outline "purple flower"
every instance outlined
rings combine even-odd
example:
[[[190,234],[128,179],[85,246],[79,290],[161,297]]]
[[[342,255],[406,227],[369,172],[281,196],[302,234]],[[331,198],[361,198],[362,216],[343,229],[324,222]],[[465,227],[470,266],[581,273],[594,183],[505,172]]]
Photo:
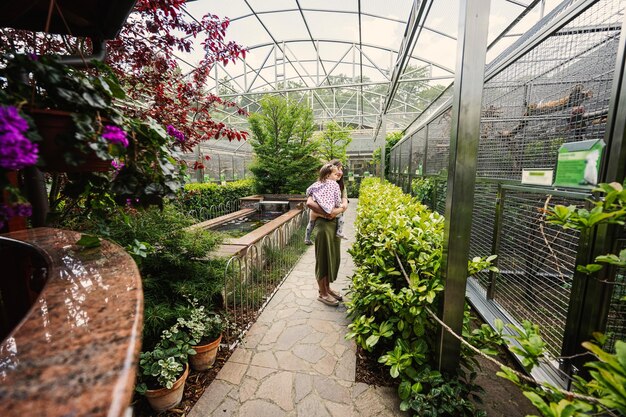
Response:
[[[18,203],[12,205],[0,204],[0,229],[2,229],[7,221],[16,216],[27,217],[32,216],[32,208],[30,204]]]
[[[28,123],[19,115],[19,111],[14,106],[0,106],[0,167],[9,170],[16,170],[21,169],[27,166],[33,165],[37,162],[38,150],[38,146],[25,137],[24,134],[29,128]]]
[[[117,159],[113,159],[111,163],[111,166],[118,172],[126,165],[122,162],[119,162]]]
[[[116,126],[110,125],[106,125],[102,134],[103,138],[115,144],[119,144],[124,147],[128,147],[129,143],[126,132],[122,129]]]
[[[33,61],[37,61],[39,60],[39,56],[37,54],[31,53],[26,53],[27,57]]]
[[[19,115],[19,111],[15,107],[11,106],[0,106],[0,133],[12,131],[12,132],[25,133],[28,129],[28,123]]]
[[[184,134],[175,128],[171,125],[167,125],[167,134],[174,137],[179,143],[183,143],[185,142],[185,138]]]

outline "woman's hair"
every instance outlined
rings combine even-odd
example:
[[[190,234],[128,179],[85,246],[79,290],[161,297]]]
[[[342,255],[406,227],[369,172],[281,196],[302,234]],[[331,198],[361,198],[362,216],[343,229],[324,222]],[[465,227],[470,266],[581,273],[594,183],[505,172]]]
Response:
[[[319,172],[319,181],[324,182],[334,171],[339,169],[338,167],[330,163],[328,163],[323,166],[322,167]]]
[[[343,166],[342,162],[338,159],[333,159],[328,163],[343,170]],[[342,194],[345,186],[344,183],[344,176],[342,175],[340,179],[337,182],[340,188]]]

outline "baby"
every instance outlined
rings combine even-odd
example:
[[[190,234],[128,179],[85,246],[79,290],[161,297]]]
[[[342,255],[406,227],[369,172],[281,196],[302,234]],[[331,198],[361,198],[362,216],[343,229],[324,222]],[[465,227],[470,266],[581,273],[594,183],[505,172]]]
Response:
[[[339,170],[335,165],[329,164],[325,164],[320,171],[318,181],[306,189],[306,196],[312,196],[313,198],[324,212],[330,214],[334,208],[341,206],[341,193],[337,181],[340,177]],[[305,244],[312,245],[311,236],[312,231],[315,225],[316,220],[320,215],[311,210],[308,224],[305,236]],[[342,232],[343,228],[344,220],[342,215],[337,215],[337,227],[336,236],[346,239]]]

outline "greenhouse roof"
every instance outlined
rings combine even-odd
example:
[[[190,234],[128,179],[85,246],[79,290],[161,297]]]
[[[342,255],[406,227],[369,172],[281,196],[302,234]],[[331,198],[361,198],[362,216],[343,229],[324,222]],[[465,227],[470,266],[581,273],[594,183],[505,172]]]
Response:
[[[198,20],[208,12],[231,20],[226,39],[235,41],[248,49],[246,59],[235,64],[217,65],[212,70],[211,90],[252,112],[258,109],[258,101],[264,94],[277,94],[310,103],[319,128],[331,119],[375,138],[389,131],[405,130],[453,80],[456,62],[459,2],[455,0],[345,0],[332,2],[319,0],[199,0],[188,3],[188,12]],[[491,0],[488,62],[518,38],[543,15],[561,2],[554,0]],[[230,110],[224,110],[213,117],[237,128],[247,129],[247,119]],[[201,57],[190,55],[179,57],[190,70]]]

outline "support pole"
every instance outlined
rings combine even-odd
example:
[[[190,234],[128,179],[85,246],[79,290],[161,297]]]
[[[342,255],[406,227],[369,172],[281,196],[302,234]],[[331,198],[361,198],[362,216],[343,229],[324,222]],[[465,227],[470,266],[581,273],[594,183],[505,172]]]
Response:
[[[446,216],[442,262],[442,275],[445,285],[444,299],[440,316],[451,329],[458,334],[462,333],[471,228],[478,145],[480,129],[480,120],[489,17],[490,0],[463,0],[460,5],[457,59],[454,87],[455,91],[452,109],[452,125],[450,135],[450,155],[445,218]],[[442,329],[438,337],[438,367],[442,372],[455,373],[459,367],[461,342]]]
[[[381,153],[380,178],[385,181],[386,159],[386,115],[381,115],[382,119],[380,132],[381,140]]]

